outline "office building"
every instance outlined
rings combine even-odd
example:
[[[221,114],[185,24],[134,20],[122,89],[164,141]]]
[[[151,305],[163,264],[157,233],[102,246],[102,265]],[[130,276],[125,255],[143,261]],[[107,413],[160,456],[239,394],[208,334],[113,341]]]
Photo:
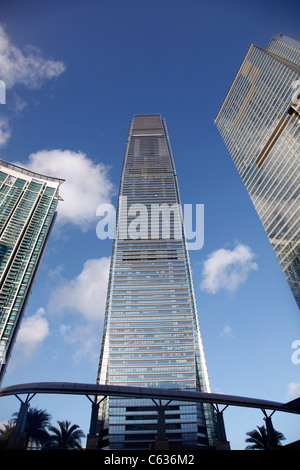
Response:
[[[13,347],[26,305],[56,212],[55,211],[59,198],[58,189],[63,180],[44,176],[4,161],[0,160],[0,384],[1,382]]]
[[[210,388],[198,322],[191,271],[181,215],[181,207],[176,173],[165,121],[157,114],[145,115],[136,115],[130,123],[120,182],[116,229],[112,252],[103,338],[97,382],[103,384],[191,390],[209,392]],[[107,397],[101,402],[98,417],[99,446],[103,449],[148,449],[154,443],[158,430],[156,405],[150,400],[130,399]],[[166,432],[169,445],[174,448],[206,448],[214,445],[214,414],[211,405],[179,402],[170,402],[165,413]],[[158,207],[172,208],[173,214],[160,214],[160,220],[152,215]]]
[[[255,45],[250,46],[239,68],[216,116],[215,123],[248,192],[297,303],[300,308],[300,250],[299,246],[300,214],[299,194],[300,182],[300,120],[299,116],[300,102],[300,42],[280,34],[272,38],[266,50]]]

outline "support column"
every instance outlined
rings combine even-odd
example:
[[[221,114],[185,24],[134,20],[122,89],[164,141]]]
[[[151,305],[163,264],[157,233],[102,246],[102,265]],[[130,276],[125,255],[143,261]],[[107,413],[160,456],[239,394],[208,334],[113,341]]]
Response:
[[[99,409],[100,403],[107,397],[103,397],[100,401],[98,401],[98,397],[96,395],[94,399],[93,402],[87,394],[87,398],[92,402],[92,407],[90,425],[89,432],[87,436],[86,447],[87,450],[97,450],[98,448],[99,436],[97,433],[97,425],[98,421]]]
[[[273,426],[271,417],[275,411],[269,416],[268,417],[265,411],[266,410],[262,410],[265,416],[264,420],[265,420],[266,425],[267,437],[268,441],[267,444],[267,448],[270,450],[277,449],[278,447],[278,445],[275,431]]]
[[[99,409],[99,403],[92,403],[92,407],[91,418],[90,423],[89,434],[94,435],[96,435],[97,425]]]
[[[7,448],[16,450],[19,449],[21,450],[26,448],[26,434],[25,430],[27,414],[29,406],[29,401],[24,401],[26,402],[21,401],[21,403],[14,432],[9,439]]]
[[[227,440],[224,422],[223,413],[227,407],[227,405],[221,412],[219,409],[217,405],[215,407],[216,412],[217,430],[216,450],[230,450],[230,442],[228,441]]]
[[[166,434],[165,412],[165,411],[167,407],[171,400],[165,405],[162,405],[160,400],[159,406],[152,398],[152,400],[156,405],[157,409],[158,425],[157,432],[157,436],[153,446],[153,450],[169,450],[169,443]]]

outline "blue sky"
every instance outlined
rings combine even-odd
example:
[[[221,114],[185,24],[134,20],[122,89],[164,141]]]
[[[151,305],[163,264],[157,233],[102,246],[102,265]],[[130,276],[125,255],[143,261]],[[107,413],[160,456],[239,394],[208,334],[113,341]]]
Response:
[[[265,47],[278,32],[300,40],[299,22],[300,6],[296,0],[229,1],[125,0],[95,1],[91,0],[29,1],[2,0],[0,4],[0,78],[6,82],[6,105],[0,105],[0,158],[66,179],[60,191],[64,201],[60,206],[58,219],[43,259],[3,386],[26,382],[43,381],[95,382],[101,337],[111,240],[99,240],[96,235],[96,207],[107,201],[115,205],[128,125],[135,113],[159,113],[166,119],[177,171],[182,203],[205,205],[205,243],[201,250],[190,252],[200,326],[212,391],[286,402],[300,395],[300,365],[292,362],[293,342],[300,339],[300,322],[299,311],[251,202],[214,123],[214,118],[239,65],[251,43]],[[72,397],[41,395],[33,398],[32,405],[49,410],[54,425],[58,419],[70,419],[88,433],[91,403],[84,397]],[[224,413],[227,435],[233,449],[244,449],[246,432],[264,423],[261,411],[230,407]],[[272,424],[286,436],[286,443],[299,439],[299,416],[275,413]],[[0,422],[7,421],[18,408],[18,401],[11,396],[0,400]],[[240,282],[233,284],[233,276],[237,272]]]

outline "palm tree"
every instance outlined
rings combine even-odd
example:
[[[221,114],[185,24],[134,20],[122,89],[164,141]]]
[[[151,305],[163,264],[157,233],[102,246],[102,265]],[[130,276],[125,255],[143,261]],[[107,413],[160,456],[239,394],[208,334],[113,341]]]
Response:
[[[252,443],[252,445],[248,445],[245,450],[266,450],[270,447],[269,446],[267,431],[265,427],[266,426],[257,426],[258,430],[258,431],[255,429],[251,431],[246,433],[246,434],[250,437],[246,439],[246,442]],[[285,439],[284,435],[278,431],[274,430],[276,442],[275,446],[281,446],[281,445],[280,441]]]
[[[49,435],[47,429],[50,425],[51,415],[45,410],[40,410],[36,408],[29,408],[27,413],[25,429],[26,436],[25,443],[25,449],[30,445],[38,447],[44,447],[49,439]],[[18,416],[18,413],[15,413],[14,416]],[[15,418],[15,423],[17,420]]]
[[[6,423],[3,424],[4,428],[5,429],[0,429],[0,449],[2,449],[6,447],[9,439],[13,432],[15,428],[15,424],[13,422],[9,421],[5,424]]]
[[[57,421],[60,429],[52,426],[51,425],[48,430],[54,433],[50,436],[49,447],[59,449],[81,449],[81,444],[80,439],[86,436],[85,435],[78,425],[75,424],[71,426],[71,422],[66,420],[67,421]]]

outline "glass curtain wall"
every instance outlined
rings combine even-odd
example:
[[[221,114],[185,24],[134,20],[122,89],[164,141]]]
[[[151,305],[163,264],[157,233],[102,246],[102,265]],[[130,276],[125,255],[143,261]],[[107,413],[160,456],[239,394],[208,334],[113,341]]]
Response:
[[[53,178],[48,178],[0,160],[0,367],[0,383],[1,383],[26,304],[55,213],[58,200],[58,187],[64,181]]]
[[[136,115],[130,124],[120,183],[116,233],[112,253],[104,332],[98,374],[98,383],[105,384],[197,390],[206,392],[210,390],[199,328],[189,261],[183,229],[177,179],[165,122],[159,115]],[[106,449],[149,449],[157,434],[157,409],[152,400],[106,398],[101,404],[98,424],[100,436],[100,447]],[[214,444],[214,416],[211,406],[171,402],[166,411],[166,430],[169,441],[177,446],[210,446]],[[159,221],[153,217],[153,204],[175,209],[168,219],[160,216]]]
[[[215,122],[235,164],[258,214],[297,303],[300,309],[300,250],[299,246],[300,216],[299,191],[300,183],[300,129],[299,106],[294,100],[296,89],[300,94],[300,42],[282,35],[278,35],[272,39],[266,50],[257,46],[251,45],[217,114]]]

